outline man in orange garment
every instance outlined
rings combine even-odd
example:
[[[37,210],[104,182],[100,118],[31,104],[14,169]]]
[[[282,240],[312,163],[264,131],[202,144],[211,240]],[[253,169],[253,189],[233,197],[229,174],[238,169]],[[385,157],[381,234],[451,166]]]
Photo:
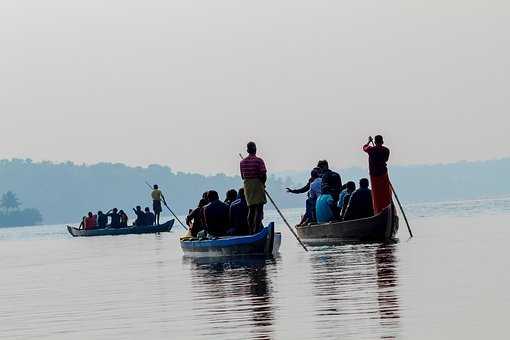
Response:
[[[363,146],[363,150],[369,155],[369,171],[371,183],[374,214],[378,214],[379,213],[392,203],[392,195],[391,186],[388,175],[387,164],[388,158],[389,160],[390,151],[387,147],[383,146],[384,143],[382,135],[377,135],[374,140],[370,135],[367,143]],[[369,145],[373,142],[373,146]]]

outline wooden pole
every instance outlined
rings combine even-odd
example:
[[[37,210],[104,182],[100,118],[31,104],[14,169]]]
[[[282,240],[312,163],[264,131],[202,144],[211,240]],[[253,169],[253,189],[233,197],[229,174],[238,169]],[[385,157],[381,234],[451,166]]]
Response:
[[[272,198],[270,194],[269,194],[266,189],[265,192],[270,201],[273,205],[279,214],[283,221],[284,221],[288,228],[299,243],[303,248],[306,251],[308,251],[307,247],[306,247],[298,236],[292,228],[275,202]],[[243,157],[240,153],[239,155],[242,160],[243,158]]]
[[[408,221],[405,213],[402,206],[397,194],[393,186],[390,181],[390,187],[396,199],[400,209],[403,215],[405,221],[411,238],[413,237],[413,233],[412,232]]]

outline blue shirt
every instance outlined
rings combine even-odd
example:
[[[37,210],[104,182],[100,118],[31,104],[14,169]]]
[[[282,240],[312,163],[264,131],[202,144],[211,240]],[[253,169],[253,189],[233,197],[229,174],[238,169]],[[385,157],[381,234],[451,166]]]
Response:
[[[308,197],[314,201],[316,201],[321,194],[321,190],[322,178],[318,177],[320,178],[317,178],[311,183],[309,192],[308,193]]]
[[[332,221],[334,218],[334,214],[332,208],[334,201],[332,195],[328,194],[322,194],[318,199],[316,203],[316,213],[317,223],[326,223]]]

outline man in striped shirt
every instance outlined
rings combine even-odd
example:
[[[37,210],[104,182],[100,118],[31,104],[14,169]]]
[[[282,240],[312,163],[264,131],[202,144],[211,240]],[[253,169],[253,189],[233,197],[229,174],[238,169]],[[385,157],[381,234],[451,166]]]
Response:
[[[257,150],[255,142],[249,142],[247,145],[247,151],[249,155],[241,161],[240,168],[241,176],[244,182],[244,187],[245,195],[248,207],[248,225],[252,234],[256,233],[262,228],[263,212],[263,207],[266,202],[265,185],[267,178],[267,172],[264,161],[256,155]]]

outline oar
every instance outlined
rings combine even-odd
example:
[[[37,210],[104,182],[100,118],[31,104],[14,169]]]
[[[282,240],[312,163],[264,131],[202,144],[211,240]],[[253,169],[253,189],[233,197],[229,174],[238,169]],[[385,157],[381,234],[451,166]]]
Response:
[[[396,199],[401,211],[405,221],[411,238],[413,237],[413,233],[412,232],[408,221],[405,213],[402,206],[397,194],[393,186],[390,181],[390,187]]]
[[[273,205],[279,214],[283,221],[284,221],[288,228],[299,243],[303,248],[306,251],[308,251],[307,247],[306,247],[298,236],[292,228],[275,202],[272,198],[268,191],[264,189],[267,197],[268,197],[270,201]],[[239,154],[240,158],[243,159],[244,159],[242,155],[243,154]]]
[[[166,207],[180,224],[185,230],[188,230],[188,228],[184,225],[173,211],[167,204],[165,199],[163,199],[163,202]],[[153,189],[153,188],[146,180],[146,184],[152,191]]]

